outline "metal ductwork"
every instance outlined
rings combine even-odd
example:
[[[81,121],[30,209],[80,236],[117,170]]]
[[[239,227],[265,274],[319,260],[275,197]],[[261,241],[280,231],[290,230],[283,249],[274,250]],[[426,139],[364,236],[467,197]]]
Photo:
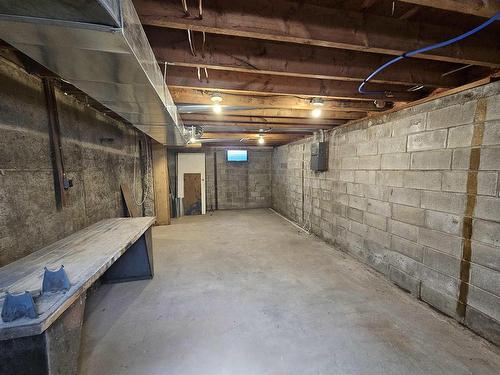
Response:
[[[147,39],[131,0],[2,0],[0,4],[0,38],[4,40],[108,108],[115,112],[160,143],[171,145],[182,145],[186,143],[184,128],[176,107],[166,86],[162,73]]]

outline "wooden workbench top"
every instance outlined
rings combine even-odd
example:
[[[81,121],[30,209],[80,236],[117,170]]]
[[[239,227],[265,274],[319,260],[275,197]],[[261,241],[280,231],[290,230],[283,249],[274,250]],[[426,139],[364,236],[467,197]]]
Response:
[[[2,307],[6,292],[13,294],[29,291],[35,299],[39,316],[35,319],[22,318],[7,323],[0,320],[0,340],[38,334],[43,332],[122,255],[155,221],[155,217],[143,217],[139,218],[117,218],[103,220],[12,263],[0,268],[0,310]],[[44,267],[53,270],[59,269],[63,264],[72,287],[65,293],[57,293],[45,296],[40,296],[44,271]]]

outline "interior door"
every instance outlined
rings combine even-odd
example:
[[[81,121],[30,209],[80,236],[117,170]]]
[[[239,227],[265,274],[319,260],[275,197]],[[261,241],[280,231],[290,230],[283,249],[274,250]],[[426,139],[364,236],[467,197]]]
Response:
[[[183,203],[185,215],[198,215],[202,213],[201,206],[201,173],[184,173],[184,199]]]

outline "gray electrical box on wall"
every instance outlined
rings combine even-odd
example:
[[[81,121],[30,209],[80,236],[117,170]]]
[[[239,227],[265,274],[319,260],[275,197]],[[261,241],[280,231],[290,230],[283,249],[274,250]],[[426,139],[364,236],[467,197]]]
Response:
[[[311,170],[316,171],[328,171],[328,142],[315,142],[311,144],[311,160],[310,162]]]

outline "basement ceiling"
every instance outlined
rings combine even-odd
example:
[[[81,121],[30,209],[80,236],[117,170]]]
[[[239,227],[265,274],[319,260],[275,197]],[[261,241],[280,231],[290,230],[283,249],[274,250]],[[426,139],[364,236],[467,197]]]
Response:
[[[433,93],[460,86],[487,76],[500,69],[500,28],[498,23],[459,43],[401,61],[375,77],[367,86],[368,90],[383,93],[366,95],[358,93],[358,86],[374,69],[397,55],[456,36],[480,24],[500,10],[500,2],[417,0],[392,1],[388,0],[317,0],[295,1],[238,0],[188,1],[186,13],[182,0],[133,0],[160,67],[166,68],[167,84],[185,125],[202,132],[201,140],[214,145],[218,139],[225,144],[256,145],[260,133],[264,136],[267,145],[279,145],[307,136],[320,129],[328,129],[356,119],[425,97]],[[322,113],[318,119],[311,118],[312,99],[322,102]],[[214,114],[212,96],[216,92],[221,98],[222,113]]]
[[[166,75],[165,82],[184,125],[195,132],[198,142],[211,145],[255,146],[262,137],[266,146],[275,146],[298,140],[322,129],[327,130],[351,121],[407,104],[493,75],[497,77],[500,70],[500,22],[495,22],[479,33],[458,43],[399,61],[373,78],[365,87],[369,94],[358,93],[358,87],[376,68],[403,53],[457,36],[477,26],[500,11],[500,1],[416,0],[303,0],[299,1],[231,0],[132,0],[152,49],[160,72]],[[112,117],[134,123],[144,123],[139,104],[129,101],[117,106],[102,97],[95,97],[63,79],[58,80],[61,89]],[[57,76],[0,40],[0,55],[25,67],[28,71],[44,76]],[[97,23],[113,24],[115,19],[102,19],[102,14],[92,10],[82,13],[74,12],[70,6],[66,16],[71,21],[95,15]],[[315,102],[320,104],[321,114],[317,119],[312,116]],[[214,113],[214,97],[220,98],[221,113]],[[147,119],[162,123],[162,117]],[[153,129],[143,127],[145,133]],[[33,11],[44,11],[44,6]]]

